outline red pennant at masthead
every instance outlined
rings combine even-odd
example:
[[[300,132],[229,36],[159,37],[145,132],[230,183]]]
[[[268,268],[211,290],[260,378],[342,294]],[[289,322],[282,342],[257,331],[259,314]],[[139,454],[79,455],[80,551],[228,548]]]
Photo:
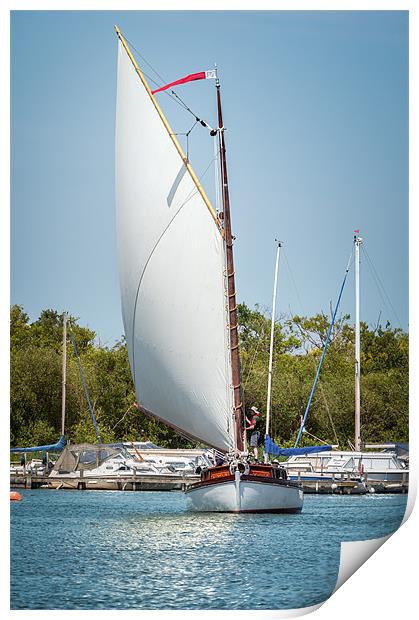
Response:
[[[175,86],[189,82],[204,79],[216,79],[216,69],[213,70],[205,71],[192,74],[170,83],[159,88],[155,90],[151,91],[153,95],[157,93],[165,90],[171,87]]]

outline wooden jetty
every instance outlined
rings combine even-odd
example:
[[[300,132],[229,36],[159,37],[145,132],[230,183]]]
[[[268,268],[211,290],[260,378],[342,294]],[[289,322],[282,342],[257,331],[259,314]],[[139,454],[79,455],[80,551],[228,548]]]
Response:
[[[162,491],[183,490],[188,486],[200,480],[199,476],[163,475],[149,475],[145,474],[128,476],[84,477],[66,478],[42,476],[27,474],[10,474],[10,484],[11,488],[43,489],[70,490],[110,490],[133,491]]]
[[[120,476],[69,478],[50,477],[25,473],[27,474],[10,474],[10,488],[73,490],[111,490],[134,491],[161,491],[184,490],[190,485],[198,481],[201,477],[193,476],[144,474],[124,477]],[[300,480],[295,481],[306,494],[333,494],[348,495],[372,493],[408,493],[408,481],[398,482],[383,481],[365,482],[363,486],[352,480]]]
[[[408,493],[409,489],[409,484],[408,480],[398,481],[369,481],[365,479],[365,485],[369,493],[385,494],[404,493]]]
[[[299,479],[294,480],[305,494],[336,494],[355,495],[366,494],[368,491],[364,484],[350,479],[340,480],[332,480],[328,479],[322,480],[316,480]]]
[[[362,495],[369,493],[383,494],[408,493],[409,487],[408,479],[399,482],[389,481],[369,481],[365,478],[362,482],[349,479],[321,480],[314,480],[300,479],[294,480],[305,494],[329,494],[352,495]]]

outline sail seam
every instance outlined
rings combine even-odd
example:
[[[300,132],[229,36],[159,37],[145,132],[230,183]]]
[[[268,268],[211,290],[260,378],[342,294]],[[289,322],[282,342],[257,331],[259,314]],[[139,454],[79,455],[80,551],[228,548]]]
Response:
[[[134,377],[134,381],[136,378],[135,346],[134,340],[136,315],[137,305],[139,294],[140,289],[143,279],[145,272],[154,253],[161,241],[164,236],[177,216],[183,208],[192,197],[186,199],[182,205],[179,208],[160,235],[150,253],[144,266],[139,279],[135,298],[133,314],[132,325],[132,345],[133,357]]]

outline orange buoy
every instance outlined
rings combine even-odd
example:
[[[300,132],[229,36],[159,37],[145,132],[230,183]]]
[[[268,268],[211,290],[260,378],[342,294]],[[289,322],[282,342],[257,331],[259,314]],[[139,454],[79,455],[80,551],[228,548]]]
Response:
[[[11,491],[10,494],[10,500],[13,501],[19,501],[23,499],[21,494],[20,493],[15,491]]]

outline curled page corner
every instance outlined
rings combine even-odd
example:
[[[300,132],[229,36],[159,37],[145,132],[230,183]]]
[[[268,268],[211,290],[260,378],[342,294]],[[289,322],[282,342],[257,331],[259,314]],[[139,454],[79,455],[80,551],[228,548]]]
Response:
[[[405,513],[400,527],[404,525],[411,515],[414,505],[416,501],[417,493],[417,482],[416,478],[411,479],[409,483],[409,490],[407,499],[407,503]]]
[[[337,581],[332,595],[371,557],[390,537],[393,534],[391,534],[381,538],[359,541],[350,541],[341,543],[340,563]]]
[[[380,538],[361,541],[349,541],[341,542],[341,549],[339,570],[336,584],[334,589],[332,595],[383,545],[397,530],[386,536]],[[416,498],[416,485],[411,485],[414,487],[409,490],[407,505],[405,513],[400,528],[406,522],[411,515]]]

